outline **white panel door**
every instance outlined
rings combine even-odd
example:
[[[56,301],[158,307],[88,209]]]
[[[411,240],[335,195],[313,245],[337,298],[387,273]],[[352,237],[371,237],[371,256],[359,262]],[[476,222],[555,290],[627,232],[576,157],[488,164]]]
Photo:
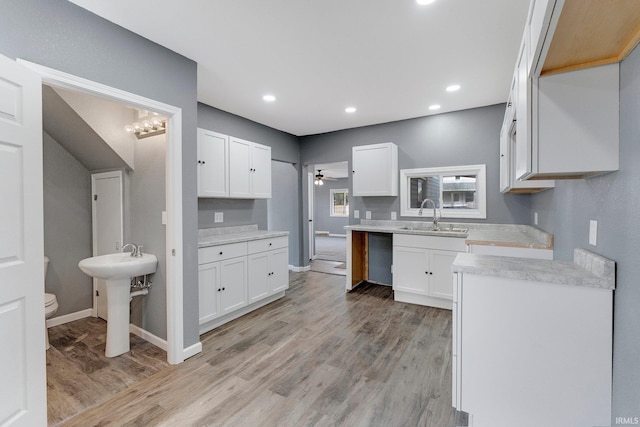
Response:
[[[428,294],[429,275],[428,256],[429,250],[420,248],[402,247],[393,247],[393,289],[397,291],[409,292],[424,295]]]
[[[120,251],[123,243],[123,188],[121,171],[114,171],[102,173],[92,174],[92,206],[93,256],[104,255]],[[94,293],[95,300],[94,305],[97,311],[97,316],[108,321],[107,314],[106,280],[94,279]]]
[[[252,196],[255,198],[271,198],[271,147],[258,144],[253,144],[252,149],[252,164],[251,168]]]
[[[220,262],[201,264],[198,268],[199,300],[199,324],[201,325],[218,317],[219,313],[218,305],[220,290]]]
[[[251,142],[232,137],[231,136],[229,144],[229,183],[230,187],[229,196],[233,198],[251,198],[251,184],[250,180],[251,174]]]
[[[198,140],[197,144],[198,158],[198,197],[229,197],[229,182],[228,167],[229,169],[228,153],[229,147],[228,136],[203,129],[198,129]]]
[[[258,254],[249,255],[248,260],[248,300],[249,304],[260,300],[266,297],[269,293],[269,280],[271,276],[269,268],[269,252],[256,253]]]
[[[452,265],[458,253],[457,252],[436,250],[430,250],[430,275],[429,294],[435,297],[453,300],[452,273]]]
[[[288,248],[283,248],[285,249],[274,250],[270,252],[269,268],[270,276],[270,293],[276,293],[288,289],[289,285],[288,260]]]
[[[31,426],[42,426],[47,424],[45,353],[43,253],[43,193],[42,156],[42,121],[41,78],[33,72],[5,57],[0,55],[0,301],[0,340],[3,349],[0,353],[0,425]]]
[[[220,262],[220,278],[220,307],[221,315],[223,315],[243,307],[247,304],[247,297],[246,293],[247,285],[247,257],[239,257]]]

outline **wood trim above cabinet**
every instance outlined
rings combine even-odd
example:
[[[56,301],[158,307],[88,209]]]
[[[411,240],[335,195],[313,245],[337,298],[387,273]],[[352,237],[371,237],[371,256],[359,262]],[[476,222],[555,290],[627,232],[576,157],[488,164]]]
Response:
[[[640,1],[634,0],[565,0],[542,70],[541,75],[553,74],[612,63],[619,62],[625,59],[640,42]]]

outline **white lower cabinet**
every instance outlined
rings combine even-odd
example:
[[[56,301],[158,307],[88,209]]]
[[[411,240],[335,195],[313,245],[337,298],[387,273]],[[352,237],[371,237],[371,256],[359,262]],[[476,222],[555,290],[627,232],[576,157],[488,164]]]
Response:
[[[466,251],[465,239],[456,238],[394,234],[393,251],[393,280],[394,298],[398,301],[431,306],[448,309],[452,308],[453,291],[451,279],[451,266],[457,254]]]
[[[199,249],[199,315],[200,333],[203,333],[260,307],[284,295],[284,291],[288,288],[288,237],[277,237],[203,248]]]
[[[469,424],[478,427],[600,426],[610,425],[611,416],[612,328],[612,290],[463,273],[456,272],[453,281],[455,287],[452,330],[452,406],[469,414]]]

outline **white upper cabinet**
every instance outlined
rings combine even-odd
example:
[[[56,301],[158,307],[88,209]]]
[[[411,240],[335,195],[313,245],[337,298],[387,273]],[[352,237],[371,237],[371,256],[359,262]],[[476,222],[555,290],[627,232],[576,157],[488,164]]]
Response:
[[[398,161],[397,146],[393,143],[390,142],[386,143],[352,147],[353,196],[398,196]]]
[[[211,131],[199,128],[197,136],[198,197],[229,197],[229,175],[228,160],[229,140],[228,136]]]
[[[598,40],[597,48],[604,52],[613,42],[613,35],[620,35],[627,15],[632,16],[632,11],[616,13],[614,18],[602,23],[601,19],[607,8],[598,2],[581,3],[575,0],[532,0],[514,75],[514,90],[510,96],[515,109],[516,124],[509,134],[508,116],[514,114],[508,107],[501,135],[501,155],[510,157],[501,161],[501,166],[515,168],[515,175],[507,180],[508,171],[502,170],[501,191],[513,191],[518,180],[536,180],[539,184],[531,184],[533,188],[548,188],[551,179],[584,178],[618,170],[619,144],[619,66],[617,62],[623,58],[624,52],[607,53],[603,58],[596,57],[594,42],[583,44],[585,37]],[[639,11],[639,4],[624,6]]]
[[[263,145],[199,128],[197,148],[198,152],[198,198],[233,198],[254,199],[271,197],[271,148]]]
[[[230,177],[230,190],[229,194],[231,198],[271,198],[271,148],[263,145],[233,137],[230,137],[229,161]]]

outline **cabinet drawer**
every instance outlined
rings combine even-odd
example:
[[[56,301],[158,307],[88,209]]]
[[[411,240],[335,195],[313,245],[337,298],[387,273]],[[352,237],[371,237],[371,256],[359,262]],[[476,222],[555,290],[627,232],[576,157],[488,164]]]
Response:
[[[220,261],[228,259],[247,255],[247,242],[236,243],[202,248],[198,249],[198,263],[202,264],[211,262]]]
[[[467,252],[466,240],[465,238],[432,236],[424,235],[402,234],[398,233],[393,235],[393,245],[398,246],[431,249],[436,249],[463,252]]]
[[[269,238],[250,241],[248,243],[248,253],[251,254],[262,252],[274,249],[278,249],[288,247],[288,236],[282,236],[284,237]]]

